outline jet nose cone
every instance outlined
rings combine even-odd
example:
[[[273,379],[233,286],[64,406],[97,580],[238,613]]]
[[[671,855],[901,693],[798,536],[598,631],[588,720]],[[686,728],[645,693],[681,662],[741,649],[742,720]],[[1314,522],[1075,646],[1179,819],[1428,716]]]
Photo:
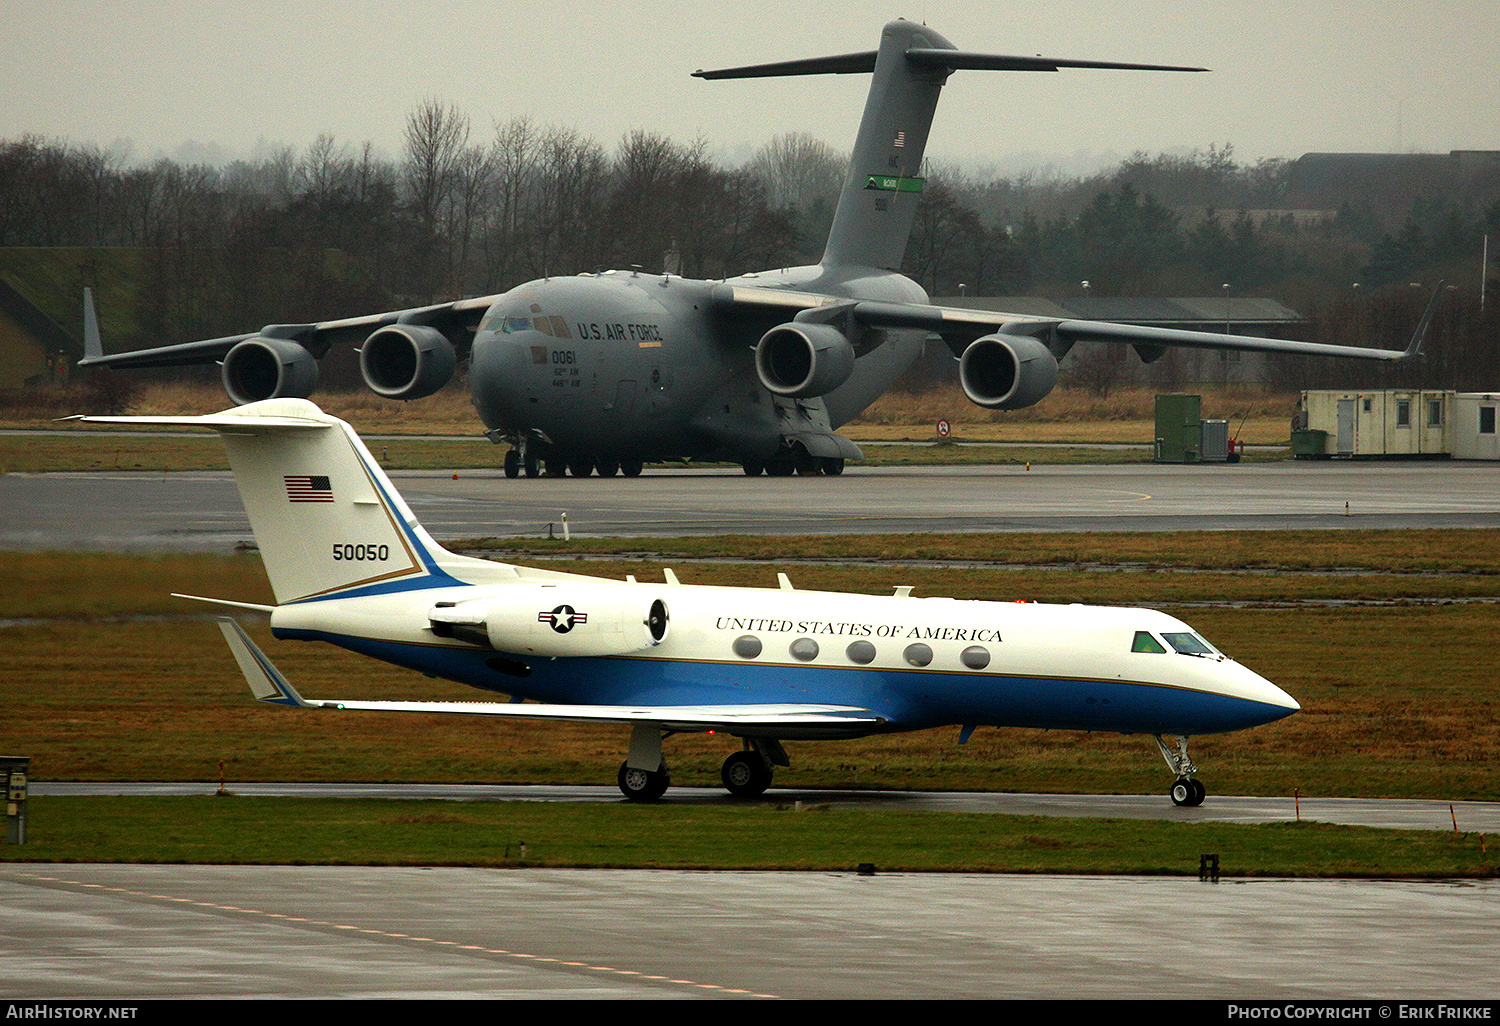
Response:
[[[1257,700],[1277,711],[1271,719],[1278,719],[1292,714],[1301,710],[1300,703],[1290,695],[1272,682],[1256,675],[1255,680],[1257,684]]]

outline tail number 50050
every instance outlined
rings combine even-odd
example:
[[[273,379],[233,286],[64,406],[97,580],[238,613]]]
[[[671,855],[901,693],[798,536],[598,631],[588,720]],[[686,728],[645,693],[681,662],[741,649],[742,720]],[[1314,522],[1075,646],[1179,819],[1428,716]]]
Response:
[[[389,557],[389,547],[385,544],[334,544],[332,548],[334,561],[386,561]]]

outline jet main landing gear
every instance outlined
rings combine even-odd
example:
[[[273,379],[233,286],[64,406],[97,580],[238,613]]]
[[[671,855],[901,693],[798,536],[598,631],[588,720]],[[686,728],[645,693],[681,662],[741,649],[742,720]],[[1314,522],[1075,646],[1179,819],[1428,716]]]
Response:
[[[731,794],[740,798],[754,798],[762,794],[770,785],[773,775],[771,767],[758,751],[746,750],[731,754],[722,765],[721,778],[724,785]]]
[[[670,785],[670,775],[664,764],[655,772],[632,768],[627,761],[621,764],[617,777],[617,783],[624,797],[633,801],[649,801],[661,798]]]

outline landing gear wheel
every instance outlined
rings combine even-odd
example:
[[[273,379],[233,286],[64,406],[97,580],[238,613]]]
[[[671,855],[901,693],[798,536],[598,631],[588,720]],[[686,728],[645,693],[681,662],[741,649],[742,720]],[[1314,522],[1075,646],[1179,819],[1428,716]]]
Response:
[[[536,457],[529,455],[523,457],[521,463],[523,472],[526,478],[531,479],[537,478],[540,474],[540,467],[539,462]]]
[[[804,450],[799,450],[792,460],[797,474],[803,476],[817,476],[823,473],[822,460],[808,453]]]
[[[742,798],[756,798],[768,788],[772,780],[772,772],[758,752],[742,751],[731,755],[725,760],[721,772],[721,778],[725,787],[732,795]]]
[[[756,477],[761,475],[765,470],[765,464],[757,461],[746,461],[742,465],[745,476]]]
[[[585,458],[569,461],[568,466],[569,470],[574,477],[587,477],[592,475],[594,471],[594,460]]]
[[[601,458],[596,461],[596,470],[600,477],[612,477],[617,475],[620,470],[620,464],[618,460]]]
[[[622,459],[620,462],[620,471],[626,477],[634,478],[641,475],[643,467],[643,461],[632,459]]]
[[[515,449],[511,449],[506,452],[504,459],[504,471],[506,478],[513,479],[519,476],[521,469],[521,462],[520,455]]]
[[[793,475],[796,471],[796,467],[789,456],[779,456],[766,463],[765,468],[767,475],[775,477],[784,477]]]
[[[1200,781],[1190,778],[1179,778],[1174,784],[1170,793],[1174,805],[1181,807],[1196,807],[1201,805],[1206,796],[1206,788]]]
[[[617,778],[619,788],[626,799],[634,801],[649,801],[659,799],[666,791],[670,783],[670,776],[665,770],[654,772],[632,768],[625,761],[620,767]]]
[[[839,476],[844,472],[845,464],[844,458],[840,457],[826,457],[821,460],[822,468],[822,473],[826,476]]]
[[[565,476],[567,467],[566,462],[560,459],[552,458],[548,458],[543,462],[544,472],[547,477],[558,478]]]

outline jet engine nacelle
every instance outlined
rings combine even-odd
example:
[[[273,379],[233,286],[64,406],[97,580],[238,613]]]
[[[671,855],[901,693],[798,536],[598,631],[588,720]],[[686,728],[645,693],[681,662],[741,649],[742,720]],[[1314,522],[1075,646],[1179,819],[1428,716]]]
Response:
[[[665,601],[646,587],[571,583],[563,584],[518,584],[505,586],[492,597],[434,606],[429,612],[429,622],[434,634],[482,644],[501,652],[548,657],[610,656],[634,653],[659,644],[667,635],[669,616]]]
[[[386,398],[401,400],[419,399],[432,394],[448,383],[455,370],[457,359],[453,345],[440,331],[423,325],[396,324],[379,329],[367,338],[360,351],[360,368],[365,383],[373,391]]]
[[[318,381],[318,364],[316,358],[300,344],[286,339],[257,336],[238,342],[226,355],[221,366],[221,379],[225,392],[236,404],[241,405],[272,398],[308,398],[312,393]]]
[[[1049,394],[1056,382],[1058,370],[1057,360],[1045,345],[1031,337],[997,334],[979,338],[967,347],[960,358],[959,376],[964,392],[973,403],[991,409],[1020,409],[1033,405]]]
[[[756,347],[755,358],[757,373],[763,386],[775,394],[791,398],[806,398],[824,395],[844,383],[852,374],[855,363],[855,353],[849,340],[835,328],[824,324],[790,322],[773,328],[763,336]]]

